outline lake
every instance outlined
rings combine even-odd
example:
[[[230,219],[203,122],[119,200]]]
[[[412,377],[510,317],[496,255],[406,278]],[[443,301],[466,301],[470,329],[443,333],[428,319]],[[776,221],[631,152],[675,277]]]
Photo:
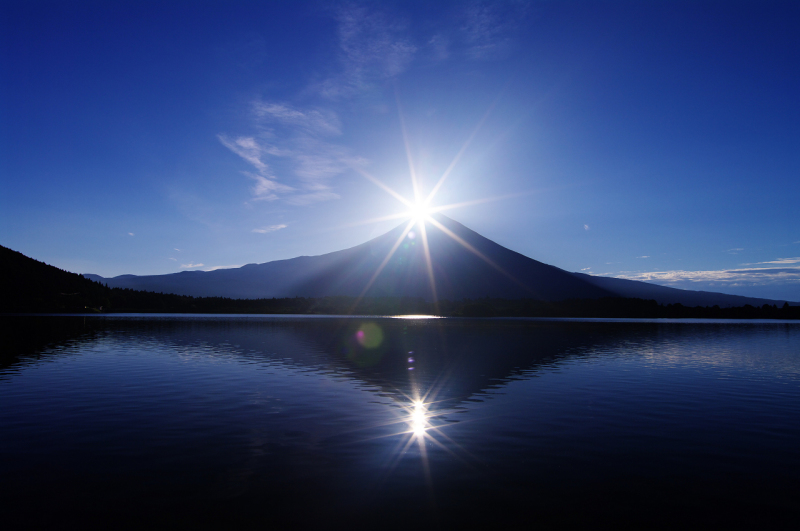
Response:
[[[800,322],[736,321],[465,319],[186,315],[111,315],[107,316],[4,316],[0,365],[0,505],[5,529],[166,526],[236,528],[302,527],[401,528],[617,526],[624,523],[644,527],[783,528],[797,523],[800,503]]]

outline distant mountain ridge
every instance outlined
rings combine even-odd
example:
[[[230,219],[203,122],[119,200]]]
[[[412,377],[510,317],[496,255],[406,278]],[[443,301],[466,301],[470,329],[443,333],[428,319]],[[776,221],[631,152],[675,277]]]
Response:
[[[83,276],[109,286],[200,297],[224,297],[246,299],[295,297],[360,296],[421,297],[431,301],[434,296],[421,236],[413,231],[401,239],[405,224],[356,247],[317,256],[307,256],[212,271],[191,271],[162,275],[141,276],[125,275],[109,278],[87,273]],[[736,296],[718,293],[676,289],[642,282],[572,273],[527,257],[497,244],[444,215],[437,214],[433,217],[445,230],[432,223],[426,224],[436,298],[452,300],[489,298],[512,299],[534,299],[552,301],[614,297],[652,299],[663,304],[682,304],[686,306],[713,306],[728,307],[745,305],[782,304],[787,301]],[[374,276],[396,245],[396,249],[379,274]],[[474,250],[468,249],[446,232],[454,235]]]
[[[619,297],[655,300],[661,304],[681,304],[685,306],[704,306],[737,307],[746,305],[759,306],[766,304],[782,304],[787,301],[792,305],[800,304],[783,299],[779,300],[767,299],[725,294],[714,292],[678,289],[639,281],[588,275],[581,273],[572,273],[596,286],[612,292]]]

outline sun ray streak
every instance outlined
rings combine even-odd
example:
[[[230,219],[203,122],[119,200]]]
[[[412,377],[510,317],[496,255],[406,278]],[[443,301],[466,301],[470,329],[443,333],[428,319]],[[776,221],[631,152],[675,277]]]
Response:
[[[453,457],[459,460],[464,463],[468,464],[466,460],[434,437],[428,434],[427,439],[429,440],[438,447]],[[435,430],[438,434],[443,435],[439,430]]]
[[[427,232],[424,221],[419,223],[422,239],[427,271],[431,287],[434,306],[437,314],[438,312],[438,299],[435,280],[430,252],[427,235]]]
[[[365,171],[359,168],[354,168],[363,176],[372,182],[397,199],[410,208],[413,208],[414,204],[376,178]]]
[[[420,193],[413,161],[410,144],[399,98],[399,94],[395,93],[399,119],[407,156],[414,197],[414,204],[420,204]]]
[[[414,436],[410,436],[402,440],[398,446],[399,449],[402,445],[402,449],[393,453],[393,457],[389,461],[386,466],[387,476],[391,474],[399,462],[414,442]]]
[[[431,502],[435,503],[432,477],[430,469],[430,464],[425,443],[426,438],[424,436],[418,437],[418,442],[421,458],[421,462],[426,483],[428,488],[428,492]]]
[[[471,464],[470,460],[474,462],[479,462],[479,459],[448,436],[438,427],[434,427],[429,430],[434,432],[441,437],[453,447],[451,448],[446,445],[432,436],[430,436],[431,440],[433,441],[452,455],[467,464]],[[460,452],[463,452],[463,455],[459,455],[454,449],[456,449]]]
[[[456,203],[429,208],[428,212],[432,214],[438,212],[444,211],[467,206],[471,206],[484,203],[515,198],[535,193],[537,192],[533,190],[529,191],[490,197]]]
[[[456,165],[490,115],[496,105],[499,97],[492,102],[487,110],[470,135],[460,149],[452,161],[431,191],[425,201],[426,204],[431,201]]]
[[[527,291],[530,289],[497,264],[464,240],[433,218],[431,217],[427,219],[434,225],[468,250],[483,260],[488,264],[496,269],[511,280],[522,287]]]
[[[408,224],[385,258],[384,259],[375,272],[354,303],[350,313],[352,313],[355,308],[375,281],[379,275],[388,263],[405,238],[408,233],[414,225],[415,221],[411,220]]]
[[[326,232],[338,230],[376,223],[377,223],[399,219],[407,219],[409,216],[408,212],[402,212],[394,214],[364,220],[346,224],[320,229],[320,232]]]

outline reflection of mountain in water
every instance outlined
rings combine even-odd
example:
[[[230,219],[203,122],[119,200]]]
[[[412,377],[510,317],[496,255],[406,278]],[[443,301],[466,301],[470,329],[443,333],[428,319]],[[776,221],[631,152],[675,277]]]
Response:
[[[700,507],[701,525],[712,527],[735,504],[750,499],[748,529],[764,523],[764,515],[793,516],[797,464],[792,384],[798,382],[795,325],[578,322],[514,320],[420,320],[225,316],[99,317],[9,317],[1,321],[0,390],[9,390],[0,436],[0,495],[10,509],[4,517],[13,528],[63,528],[85,529],[87,521],[124,523],[138,517],[132,528],[163,526],[208,528],[330,527],[331,522],[357,523],[354,527],[466,527],[509,527],[516,521],[560,528],[576,507],[586,509],[574,518],[584,528],[634,519],[636,528],[652,528],[652,515],[677,515],[674,528]],[[386,410],[390,402],[408,407],[408,396],[436,389],[430,427],[448,425],[403,454],[402,441],[415,442],[407,431],[406,409]],[[610,363],[612,370],[628,373],[619,377],[602,368],[608,358],[617,356],[683,368],[651,389],[648,374]],[[463,403],[498,394],[492,388],[556,368],[579,378],[541,378],[508,386],[508,395],[480,406]],[[723,368],[694,381],[694,374],[706,361],[697,355],[723,360]],[[747,352],[745,378],[736,378],[736,353]],[[46,362],[82,355],[64,365],[48,371]],[[594,397],[605,407],[587,407],[584,398]],[[733,378],[706,391],[706,384]]]
[[[512,320],[461,320],[453,319],[419,320],[359,318],[321,318],[197,317],[188,318],[23,317],[6,319],[6,343],[0,363],[0,378],[18,364],[60,353],[58,346],[78,342],[94,343],[99,338],[112,338],[117,341],[156,342],[190,354],[234,356],[244,361],[259,363],[280,363],[362,381],[401,401],[409,397],[427,395],[432,399],[451,406],[522,375],[557,363],[566,358],[607,351],[617,346],[651,342],[665,331],[654,323],[607,323]],[[673,334],[687,333],[685,326],[671,330]]]

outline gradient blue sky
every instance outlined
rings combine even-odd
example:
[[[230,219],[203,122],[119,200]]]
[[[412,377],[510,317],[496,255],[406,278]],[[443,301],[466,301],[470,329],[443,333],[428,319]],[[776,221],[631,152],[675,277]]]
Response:
[[[506,247],[566,270],[646,280],[678,287],[800,301],[800,2],[200,2],[5,2],[0,7],[0,244],[70,271],[103,275],[168,273],[320,254],[357,245],[394,227],[399,221],[361,222],[405,210],[402,204],[360,174],[365,171],[407,197],[412,195],[400,117],[404,118],[411,154],[424,189],[430,189],[471,138],[433,202],[437,205],[500,198],[451,210],[445,214]]]

